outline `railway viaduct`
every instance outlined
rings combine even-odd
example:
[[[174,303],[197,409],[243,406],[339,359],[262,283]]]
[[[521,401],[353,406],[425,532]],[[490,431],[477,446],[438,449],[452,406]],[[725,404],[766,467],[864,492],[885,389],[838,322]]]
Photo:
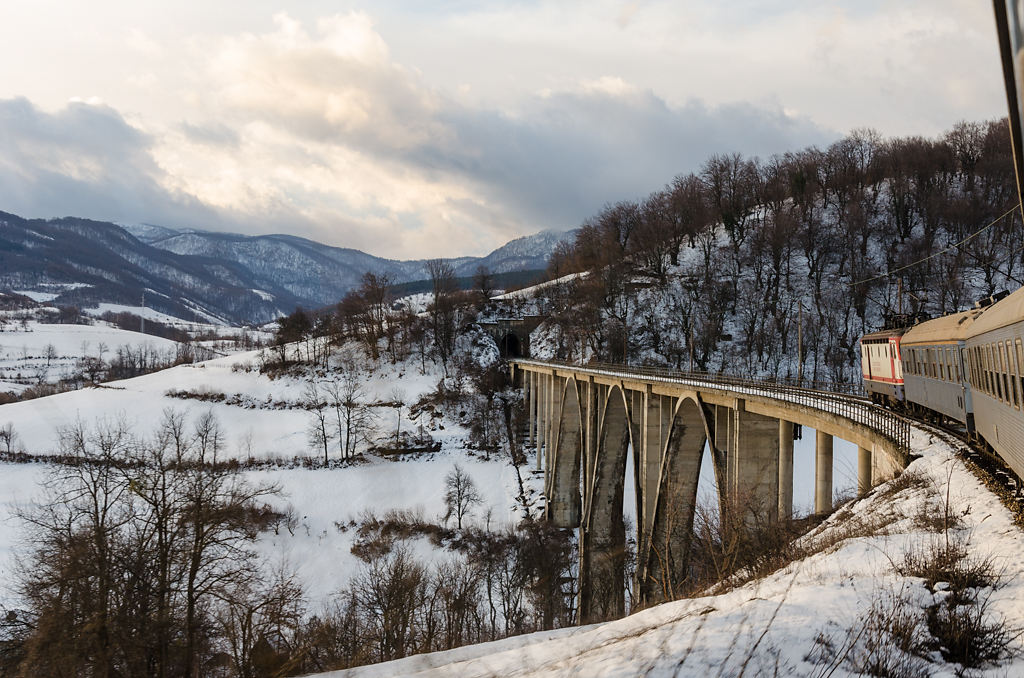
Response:
[[[831,511],[833,436],[858,444],[858,490],[862,493],[906,466],[909,455],[909,425],[904,419],[859,397],[768,382],[620,366],[584,366],[515,359],[510,363],[514,379],[522,386],[529,416],[529,438],[545,471],[546,518],[560,528],[580,527],[579,614],[584,624],[624,615],[625,533],[622,508],[625,473],[634,473],[637,511],[637,589],[644,605],[669,599],[685,577],[704,445],[709,444],[722,512],[741,505],[745,514],[776,519],[792,516],[794,424],[816,429],[815,512]],[[626,469],[629,447],[633,449],[633,468]]]

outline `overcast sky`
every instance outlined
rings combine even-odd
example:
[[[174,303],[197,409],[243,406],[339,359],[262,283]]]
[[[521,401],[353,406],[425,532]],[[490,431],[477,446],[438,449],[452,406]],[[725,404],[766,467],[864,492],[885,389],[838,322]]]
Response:
[[[420,2],[153,0],[3,0],[0,11],[0,209],[30,217],[81,216],[104,220],[255,233],[284,232],[397,258],[483,254],[513,237],[549,228],[571,228],[608,202],[644,196],[718,152],[760,155],[828,144],[855,127],[874,127],[884,135],[938,135],[960,119],[981,120],[1004,116],[1006,110],[991,3],[945,0],[827,2],[819,0],[705,1],[443,0]]]

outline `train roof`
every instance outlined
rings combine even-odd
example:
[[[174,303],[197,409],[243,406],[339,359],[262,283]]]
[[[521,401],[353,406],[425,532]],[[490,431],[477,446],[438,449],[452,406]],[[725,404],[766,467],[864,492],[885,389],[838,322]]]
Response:
[[[861,338],[861,342],[884,341],[894,337],[898,337],[904,334],[906,328],[900,328],[896,329],[887,329],[863,335]]]
[[[965,340],[977,325],[980,317],[988,315],[988,311],[995,307],[987,307],[979,309],[970,309],[923,322],[910,328],[903,336],[900,344],[904,346],[911,344],[933,344]]]
[[[967,337],[970,338],[1018,322],[1024,321],[1024,286],[986,309],[983,317],[973,324]]]

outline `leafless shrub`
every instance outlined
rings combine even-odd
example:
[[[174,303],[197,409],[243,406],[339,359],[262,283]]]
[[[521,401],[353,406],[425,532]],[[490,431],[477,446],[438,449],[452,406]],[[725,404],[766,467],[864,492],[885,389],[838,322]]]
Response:
[[[936,641],[936,648],[946,660],[968,668],[977,668],[1015,654],[1015,643],[1023,630],[1010,627],[1005,620],[994,616],[990,608],[991,595],[1001,582],[1000,573],[991,558],[971,557],[966,544],[956,541],[936,539],[927,547],[909,550],[897,569],[899,575],[923,578],[927,588],[937,599],[926,611],[927,628]]]

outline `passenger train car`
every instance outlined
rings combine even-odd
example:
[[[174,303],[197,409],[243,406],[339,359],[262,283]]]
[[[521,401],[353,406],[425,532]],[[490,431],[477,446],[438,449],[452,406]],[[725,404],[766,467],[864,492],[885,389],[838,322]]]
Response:
[[[895,404],[904,400],[904,385],[900,346],[903,329],[897,330],[885,330],[866,335],[861,340],[861,353],[862,375],[865,389],[873,401],[879,404]]]
[[[1024,477],[1024,369],[1024,287],[989,308],[972,326],[966,336],[966,357],[969,367],[970,390],[975,402],[974,430],[1020,477]]]
[[[978,308],[920,323],[909,329],[902,337],[906,401],[920,405],[909,408],[923,414],[934,412],[963,423],[969,430],[973,428],[973,405],[964,356],[966,336],[976,320],[988,308]]]
[[[862,369],[865,389],[874,401],[898,409],[903,409],[933,420],[946,419],[961,422],[971,437],[985,444],[1002,459],[1020,478],[1024,478],[1024,292],[1023,288],[993,303],[920,323],[906,330],[889,330],[866,335],[861,340]]]

